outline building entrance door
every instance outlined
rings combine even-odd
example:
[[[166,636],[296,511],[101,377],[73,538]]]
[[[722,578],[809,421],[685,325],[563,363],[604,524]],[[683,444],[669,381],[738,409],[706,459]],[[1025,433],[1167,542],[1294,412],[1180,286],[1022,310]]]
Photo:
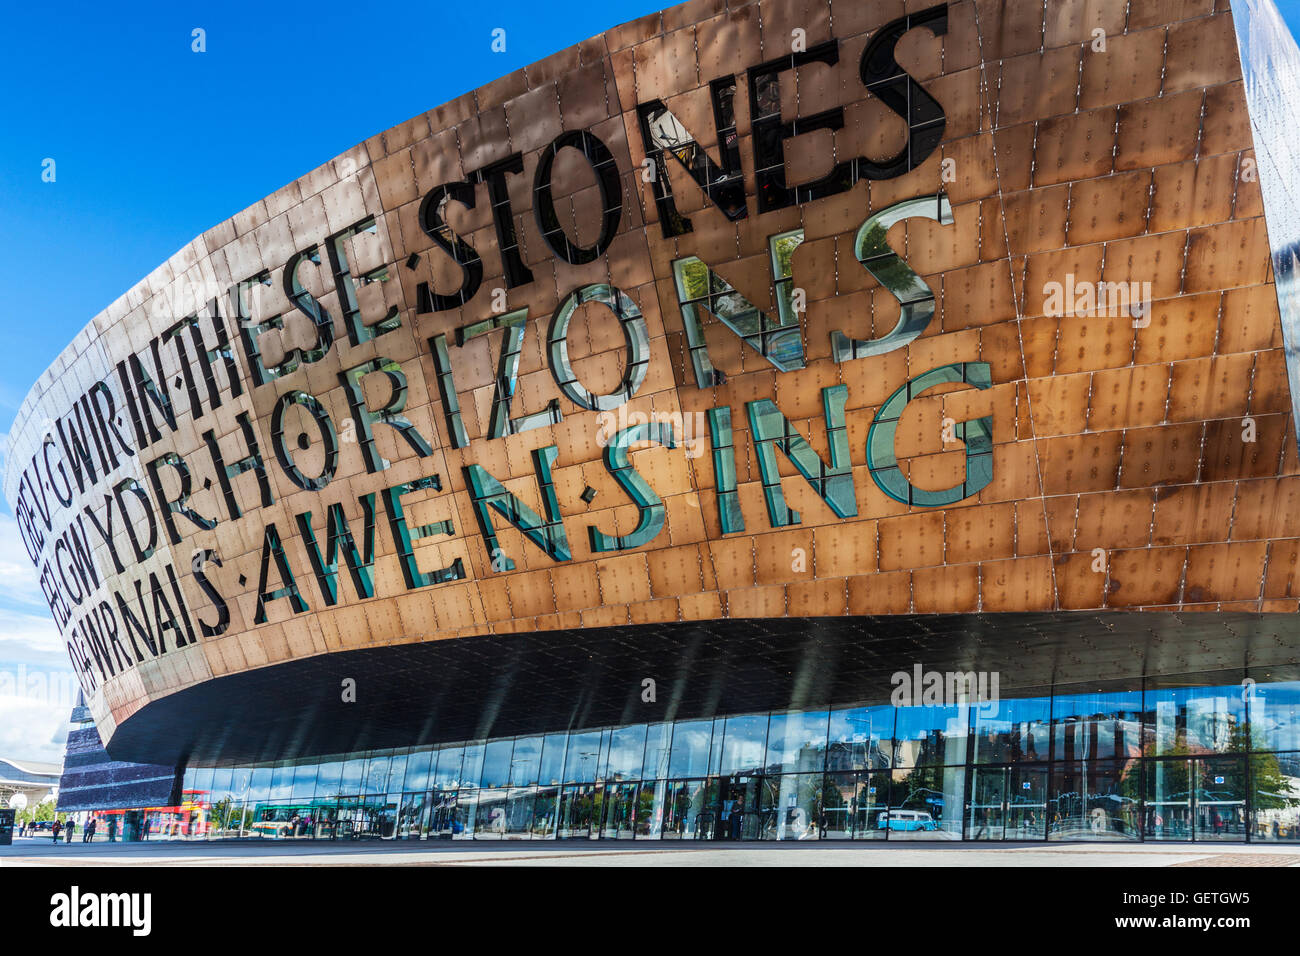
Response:
[[[972,769],[973,778],[967,807],[965,839],[974,841],[1041,840],[1045,838],[1046,816],[1047,771],[1044,767],[1015,765],[1007,767],[977,767]]]
[[[715,839],[728,840],[757,839],[760,831],[759,794],[761,777],[736,775],[719,777],[717,823],[713,835]]]

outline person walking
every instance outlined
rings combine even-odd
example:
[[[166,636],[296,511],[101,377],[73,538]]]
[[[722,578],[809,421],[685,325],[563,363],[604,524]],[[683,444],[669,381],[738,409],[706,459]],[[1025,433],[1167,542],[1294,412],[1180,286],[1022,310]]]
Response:
[[[53,843],[58,845],[62,829],[62,823],[56,818],[52,825],[52,831]]]
[[[76,827],[76,823],[74,819],[69,819],[65,827],[66,841],[70,845],[72,842]]]
[[[93,842],[95,832],[97,828],[97,821],[95,818],[91,818],[88,822],[83,833],[83,843],[89,843]]]

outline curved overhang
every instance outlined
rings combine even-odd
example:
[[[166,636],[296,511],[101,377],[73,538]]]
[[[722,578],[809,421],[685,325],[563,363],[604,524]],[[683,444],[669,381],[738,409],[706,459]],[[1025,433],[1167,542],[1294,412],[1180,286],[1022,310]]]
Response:
[[[340,754],[450,742],[786,709],[815,710],[846,703],[887,703],[898,672],[919,662],[927,672],[1001,674],[1000,695],[1019,698],[1071,687],[1088,690],[1136,686],[1145,675],[1160,675],[1164,686],[1272,681],[1300,675],[1295,659],[1300,623],[1294,614],[1064,613],[919,615],[732,620],[548,631],[364,649],[311,657],[202,682],[152,703],[119,727],[112,744],[116,758],[186,765],[248,765],[305,755]],[[340,674],[354,682],[355,694],[342,694]],[[645,680],[654,681],[654,700],[647,699]]]
[[[888,695],[889,675],[914,663],[1005,667],[1019,685],[1294,664],[1300,484],[1287,366],[1259,182],[1239,173],[1253,146],[1231,12],[1149,23],[1141,16],[1095,24],[1040,4],[939,3],[906,14],[891,4],[764,2],[684,5],[612,30],[376,136],[198,237],[89,324],[30,391],[11,433],[4,487],[105,744],[114,759],[246,761],[576,726]],[[658,681],[655,715],[640,710],[644,679]]]

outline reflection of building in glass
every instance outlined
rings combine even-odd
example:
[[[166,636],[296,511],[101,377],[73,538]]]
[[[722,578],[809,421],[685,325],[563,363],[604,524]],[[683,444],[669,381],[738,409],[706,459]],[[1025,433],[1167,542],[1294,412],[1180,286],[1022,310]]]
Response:
[[[5,492],[85,695],[61,791],[67,807],[100,814],[121,838],[514,838],[1294,840],[1300,628],[1300,458],[1296,443],[1295,165],[1281,120],[1300,59],[1268,3],[1101,5],[1094,25],[1062,3],[887,5],[839,0],[767,0],[707,15],[694,3],[624,26],[374,137],[197,238],[91,322],[33,387],[7,439]],[[980,707],[889,707],[891,674],[916,672],[969,677],[1000,700]],[[1141,314],[1110,307],[1110,290],[1142,288]]]
[[[125,839],[360,839],[637,839],[1300,840],[1300,752],[1278,750],[1300,744],[1300,680],[1265,685],[1249,719],[1237,685],[1179,690],[1171,708],[1169,692],[1158,689],[1098,693],[1063,687],[1043,697],[1005,700],[994,710],[966,706],[901,708],[884,705],[720,717],[712,720],[633,725],[233,768],[187,767],[180,807],[96,814],[103,823],[120,814]],[[1201,734],[1205,714],[1235,729],[1231,734]],[[1167,739],[1156,732],[1166,718],[1177,728]]]

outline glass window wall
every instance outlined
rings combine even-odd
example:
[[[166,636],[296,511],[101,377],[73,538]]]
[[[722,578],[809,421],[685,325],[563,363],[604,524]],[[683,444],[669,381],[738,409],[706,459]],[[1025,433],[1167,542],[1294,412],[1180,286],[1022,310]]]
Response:
[[[1241,681],[1216,673],[1198,685],[1193,678],[1163,679],[1145,688],[1068,686],[987,703],[949,707],[862,705],[607,727],[243,767],[187,767],[183,779],[183,806],[144,813],[150,839],[312,839],[959,840],[1248,841],[1300,842],[1300,681]]]

